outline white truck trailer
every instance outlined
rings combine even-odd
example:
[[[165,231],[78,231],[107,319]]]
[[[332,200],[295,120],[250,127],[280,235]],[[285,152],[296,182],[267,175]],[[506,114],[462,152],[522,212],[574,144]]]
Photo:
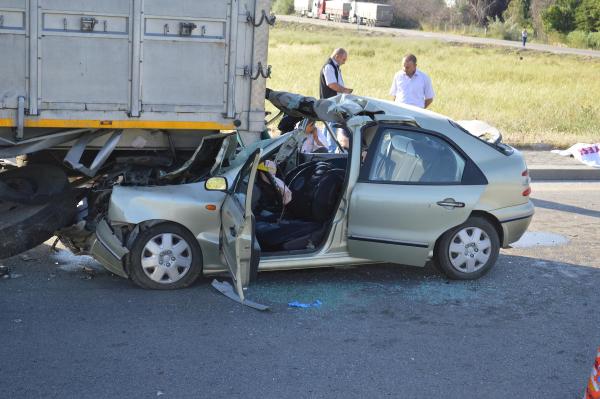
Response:
[[[161,176],[170,176],[168,184],[183,182],[174,171],[187,168],[204,154],[214,158],[214,147],[205,138],[219,132],[237,130],[242,142],[256,141],[264,129],[265,80],[270,73],[267,57],[269,27],[274,21],[269,12],[271,0],[0,0],[0,159],[18,158],[26,166],[17,168],[0,160],[0,259],[37,245],[73,218],[73,200],[91,203],[99,193],[91,186],[109,188],[116,184],[161,184]],[[73,189],[84,189],[84,194],[73,195]]]
[[[302,17],[313,17],[313,9],[315,13],[318,8],[318,1],[312,0],[294,0],[294,12],[298,15]]]
[[[349,15],[350,22],[364,24],[370,26],[376,26],[387,27],[391,26],[393,15],[393,10],[391,6],[386,4],[352,1],[351,4],[351,9]]]

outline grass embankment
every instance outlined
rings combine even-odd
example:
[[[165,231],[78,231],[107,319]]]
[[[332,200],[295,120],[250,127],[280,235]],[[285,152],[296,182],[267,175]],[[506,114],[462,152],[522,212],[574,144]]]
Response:
[[[600,142],[600,61],[576,56],[559,55],[514,49],[450,44],[431,40],[399,38],[373,33],[345,31],[308,25],[279,23],[270,33],[269,62],[273,67],[272,79],[267,82],[270,88],[318,97],[318,79],[320,68],[334,47],[345,47],[349,52],[349,59],[342,69],[347,86],[352,87],[355,94],[387,99],[392,77],[399,68],[402,55],[411,51],[417,56],[419,67],[432,77],[436,98],[430,109],[455,119],[480,119],[498,127],[503,133],[505,142],[515,145],[525,146],[542,143],[564,148],[578,142]]]

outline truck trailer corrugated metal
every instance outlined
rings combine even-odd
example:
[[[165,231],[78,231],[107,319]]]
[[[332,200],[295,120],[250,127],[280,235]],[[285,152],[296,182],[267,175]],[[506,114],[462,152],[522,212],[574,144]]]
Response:
[[[249,139],[257,137],[264,128],[264,104],[265,78],[268,73],[267,61],[269,0],[30,0],[0,0],[0,50],[3,60],[0,64],[0,145],[10,146],[37,137],[45,137],[65,129],[123,129],[123,136],[132,136],[132,130],[180,132],[216,131],[238,129],[242,136]],[[118,146],[128,145],[124,139]]]

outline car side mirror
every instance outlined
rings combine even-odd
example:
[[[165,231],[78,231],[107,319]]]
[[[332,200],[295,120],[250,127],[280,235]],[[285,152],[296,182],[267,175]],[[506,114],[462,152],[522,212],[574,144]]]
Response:
[[[212,177],[205,181],[205,189],[208,191],[227,191],[228,187],[228,183],[226,179],[223,177]]]

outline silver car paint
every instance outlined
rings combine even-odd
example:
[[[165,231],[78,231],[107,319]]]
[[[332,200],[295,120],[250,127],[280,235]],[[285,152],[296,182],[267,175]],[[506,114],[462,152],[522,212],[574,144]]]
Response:
[[[366,103],[373,110],[382,110],[387,114],[375,116],[380,120],[392,120],[413,121],[422,128],[440,133],[455,143],[472,158],[489,180],[475,205],[472,210],[485,212],[502,223],[503,245],[516,241],[524,232],[531,219],[533,208],[528,198],[521,195],[520,189],[528,183],[528,179],[521,176],[525,164],[519,152],[507,156],[451,125],[447,118],[429,111],[407,106],[400,106],[391,102],[353,96],[337,96],[333,101],[354,103],[343,108],[356,110],[358,101],[363,107]],[[224,193],[206,191],[202,182],[177,186],[145,187],[114,187],[108,216],[112,224],[137,224],[151,220],[169,220],[185,226],[196,236],[203,252],[205,273],[221,272],[227,270],[220,260],[218,239],[220,230],[219,210],[224,198]],[[262,256],[260,264],[260,270],[286,269],[373,262],[378,259],[367,260],[350,256],[347,247],[348,215],[351,196],[358,177],[360,162],[360,140],[354,140],[349,167],[348,183],[328,237],[320,250],[309,254],[289,256]],[[373,120],[366,116],[349,117],[346,122],[354,137],[360,137],[360,128]],[[422,251],[423,261],[431,257],[438,236],[429,237],[427,251]],[[230,168],[224,176],[232,183],[239,168]],[[280,144],[281,140],[274,140],[263,152],[268,155]],[[208,211],[205,207],[208,203],[217,205],[217,211]],[[457,224],[464,222],[470,215],[466,214]]]

